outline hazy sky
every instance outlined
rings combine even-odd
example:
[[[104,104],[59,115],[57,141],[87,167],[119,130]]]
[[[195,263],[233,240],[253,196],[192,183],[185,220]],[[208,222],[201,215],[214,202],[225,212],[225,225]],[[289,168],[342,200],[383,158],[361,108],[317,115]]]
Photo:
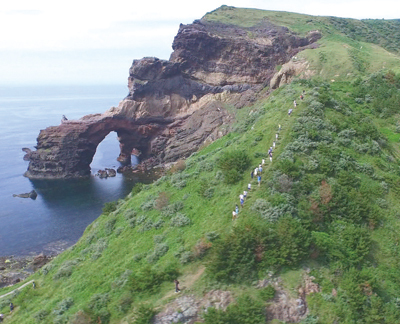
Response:
[[[148,56],[155,56],[167,60],[172,50],[171,45],[180,23],[187,24],[224,4],[232,6],[296,12],[317,15],[356,18],[400,18],[397,0],[301,0],[246,0],[232,0],[228,1],[210,0],[191,1],[185,0],[129,0],[113,0],[104,5],[102,1],[80,0],[57,1],[52,0],[3,1],[0,10],[0,85],[79,84],[125,84],[132,60]]]

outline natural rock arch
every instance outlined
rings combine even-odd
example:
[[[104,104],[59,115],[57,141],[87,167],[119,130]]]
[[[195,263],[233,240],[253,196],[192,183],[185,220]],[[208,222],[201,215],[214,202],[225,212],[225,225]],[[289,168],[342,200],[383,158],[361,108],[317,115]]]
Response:
[[[120,143],[120,154],[117,160],[126,164],[130,164],[132,151],[135,147],[146,157],[151,150],[150,143],[153,137],[165,127],[169,120],[158,120],[144,119],[134,120],[118,118],[105,115],[90,115],[78,120],[66,121],[58,126],[49,127],[41,131],[37,139],[38,143],[36,151],[28,152],[24,159],[31,161],[25,176],[33,179],[60,178],[73,178],[86,177],[90,175],[90,165],[96,152],[97,147],[110,132],[116,132]]]

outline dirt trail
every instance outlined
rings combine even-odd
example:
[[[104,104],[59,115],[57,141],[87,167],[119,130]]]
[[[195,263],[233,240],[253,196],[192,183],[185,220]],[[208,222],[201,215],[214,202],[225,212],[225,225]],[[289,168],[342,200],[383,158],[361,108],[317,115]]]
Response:
[[[9,295],[13,294],[14,292],[19,290],[32,283],[35,280],[32,280],[24,284],[10,292],[0,296],[0,299]]]
[[[183,291],[192,287],[192,286],[199,278],[204,272],[205,268],[204,266],[201,266],[196,273],[186,275],[185,277],[181,278],[179,278],[180,283],[179,286],[182,292]],[[165,295],[162,299],[163,300],[168,298],[175,294],[175,293],[171,288],[171,291]]]

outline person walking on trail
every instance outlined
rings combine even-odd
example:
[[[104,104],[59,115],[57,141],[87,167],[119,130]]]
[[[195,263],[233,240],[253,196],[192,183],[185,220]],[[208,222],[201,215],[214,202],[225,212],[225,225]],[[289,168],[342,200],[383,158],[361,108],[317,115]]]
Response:
[[[240,213],[239,212],[239,208],[237,204],[236,203],[235,210],[236,214]]]
[[[271,146],[268,151],[268,156],[273,150],[273,148]]]
[[[278,136],[279,136],[277,132],[276,134],[276,140],[278,140]]]
[[[296,108],[297,107],[297,103],[295,99],[293,103],[294,104],[294,108]]]
[[[300,96],[301,101],[302,99],[303,101],[303,97],[304,98],[302,94]]]
[[[4,316],[3,314],[0,314],[0,322],[3,322]]]
[[[271,163],[272,161],[272,151],[269,155],[270,161]]]
[[[258,186],[260,186],[261,180],[261,175],[259,175],[258,178]]]
[[[294,109],[289,109],[288,112],[288,116],[290,117],[293,110]]]
[[[232,212],[232,221],[236,219],[237,218],[237,214],[235,210],[233,211]]]
[[[254,171],[254,175],[257,176],[258,170],[258,168],[255,168]]]
[[[254,175],[254,171],[252,169],[250,176],[251,174],[251,179],[253,179]]]
[[[12,313],[14,309],[14,306],[12,302],[11,301],[9,308],[10,306],[10,313]]]
[[[262,171],[262,165],[260,163],[259,168],[259,172],[261,175]]]
[[[265,159],[262,159],[262,165],[266,164],[265,163]]]
[[[243,194],[244,198],[248,197],[247,196],[247,191],[245,190],[244,189]]]
[[[273,141],[273,146],[271,147],[275,148],[276,147],[276,143],[277,142]]]
[[[34,289],[36,288],[36,284],[34,280],[32,283],[33,290]]]
[[[278,131],[282,130],[281,129],[281,125],[279,123],[278,127]]]
[[[174,281],[175,285],[175,293],[181,292],[180,291],[179,286],[179,282],[176,278]]]
[[[248,191],[252,190],[251,189],[251,183],[249,183],[248,186]]]

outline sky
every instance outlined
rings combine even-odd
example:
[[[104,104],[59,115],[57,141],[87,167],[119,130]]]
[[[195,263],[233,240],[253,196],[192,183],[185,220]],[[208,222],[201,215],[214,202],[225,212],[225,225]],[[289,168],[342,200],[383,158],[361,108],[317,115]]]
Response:
[[[71,0],[65,1],[43,0],[15,0],[2,2],[0,9],[0,85],[18,86],[68,84],[126,84],[130,65],[133,60],[148,56],[153,56],[163,59],[168,59],[172,51],[171,45],[181,23],[188,24],[224,4],[231,6],[303,13],[312,15],[331,16],[360,19],[366,18],[389,19],[400,18],[397,0],[285,0],[281,1],[271,0],[202,0],[198,1],[178,0],[129,0],[96,1],[90,0]]]

